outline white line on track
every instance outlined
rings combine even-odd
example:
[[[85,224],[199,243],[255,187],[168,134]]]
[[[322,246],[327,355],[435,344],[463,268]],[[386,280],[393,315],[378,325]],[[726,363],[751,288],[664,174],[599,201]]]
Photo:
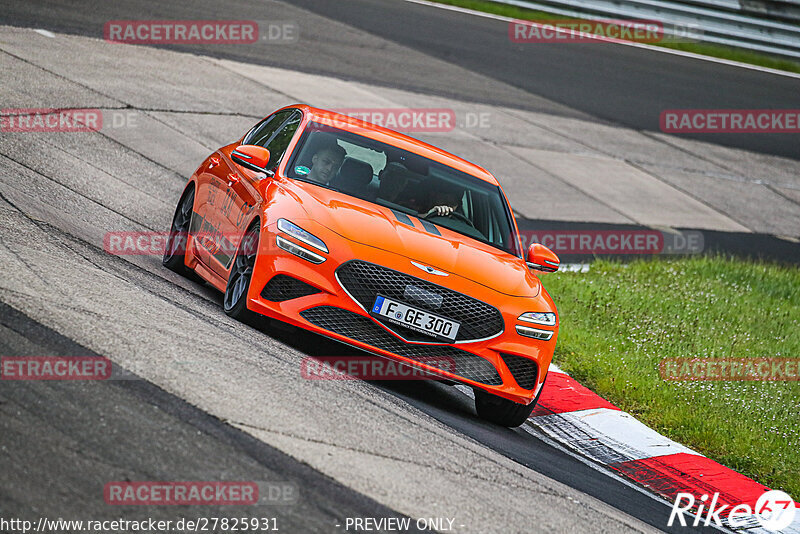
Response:
[[[43,29],[34,29],[33,31],[41,35],[51,38],[56,38],[55,34],[47,30]]]
[[[771,74],[800,79],[800,73],[795,73],[729,60],[683,51],[634,42],[623,41],[619,42],[610,42],[604,37],[587,35],[588,38],[593,38],[606,43],[634,47],[664,53],[695,59],[748,69]],[[423,0],[402,0],[407,2],[441,9],[506,22],[513,22],[517,19],[470,9]],[[557,31],[572,34],[576,31],[564,28],[553,28]],[[536,25],[536,21],[528,21],[532,24]]]
[[[595,456],[600,459],[607,459],[606,463],[615,463],[619,461],[636,460],[681,453],[699,455],[701,454],[664,436],[641,422],[626,412],[604,408],[591,409],[534,417],[534,424],[545,433],[569,446],[582,451],[588,456]]]

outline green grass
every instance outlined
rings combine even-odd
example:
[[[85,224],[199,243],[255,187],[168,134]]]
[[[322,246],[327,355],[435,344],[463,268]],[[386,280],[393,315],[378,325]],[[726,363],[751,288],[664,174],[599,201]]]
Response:
[[[719,381],[675,382],[661,380],[657,364],[666,357],[800,357],[800,272],[798,268],[720,258],[699,257],[688,259],[649,259],[627,264],[596,260],[588,273],[559,273],[543,276],[543,282],[559,308],[561,325],[554,361],[577,380],[666,436],[764,484],[800,499],[800,382],[723,382]]]
[[[791,72],[800,73],[800,63],[765,54],[727,46],[699,42],[679,43],[668,43],[652,43],[653,45],[678,50],[765,67]],[[533,10],[497,3],[487,0],[431,0],[438,3],[456,6],[522,20],[540,21],[545,20],[549,21],[567,18],[540,11]]]

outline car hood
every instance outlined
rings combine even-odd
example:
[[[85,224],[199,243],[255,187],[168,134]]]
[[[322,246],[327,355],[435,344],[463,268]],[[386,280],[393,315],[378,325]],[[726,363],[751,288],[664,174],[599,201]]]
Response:
[[[314,185],[300,182],[295,190],[310,218],[346,239],[401,255],[421,264],[449,273],[457,275],[506,295],[524,297],[536,297],[540,291],[540,282],[529,270],[521,259],[437,225],[441,235],[437,235],[424,229],[418,219],[412,218],[414,226],[401,222],[391,209]]]

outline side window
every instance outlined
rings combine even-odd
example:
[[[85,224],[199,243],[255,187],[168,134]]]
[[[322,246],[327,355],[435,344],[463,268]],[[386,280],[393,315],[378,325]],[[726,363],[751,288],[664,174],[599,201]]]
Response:
[[[270,116],[263,120],[250,131],[244,139],[243,144],[247,144],[260,146],[264,146],[283,123],[294,111],[290,109],[281,111]]]
[[[283,156],[302,119],[302,114],[295,110],[293,115],[284,123],[282,127],[265,146],[270,152],[270,160],[267,168],[271,169],[279,163]]]

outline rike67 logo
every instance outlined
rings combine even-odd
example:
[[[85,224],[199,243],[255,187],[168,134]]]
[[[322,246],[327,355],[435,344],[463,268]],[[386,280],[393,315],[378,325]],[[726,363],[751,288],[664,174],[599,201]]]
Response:
[[[733,507],[729,504],[719,505],[719,493],[714,494],[712,500],[708,504],[708,495],[702,495],[697,503],[694,495],[687,493],[678,493],[674,502],[667,526],[672,527],[676,518],[681,526],[709,526],[713,524],[719,527],[723,526],[734,529],[751,528],[759,526],[769,531],[778,532],[790,526],[794,522],[797,510],[795,502],[788,494],[777,490],[770,490],[759,496],[754,509],[747,503],[737,504]],[[690,525],[686,522],[694,518]]]

